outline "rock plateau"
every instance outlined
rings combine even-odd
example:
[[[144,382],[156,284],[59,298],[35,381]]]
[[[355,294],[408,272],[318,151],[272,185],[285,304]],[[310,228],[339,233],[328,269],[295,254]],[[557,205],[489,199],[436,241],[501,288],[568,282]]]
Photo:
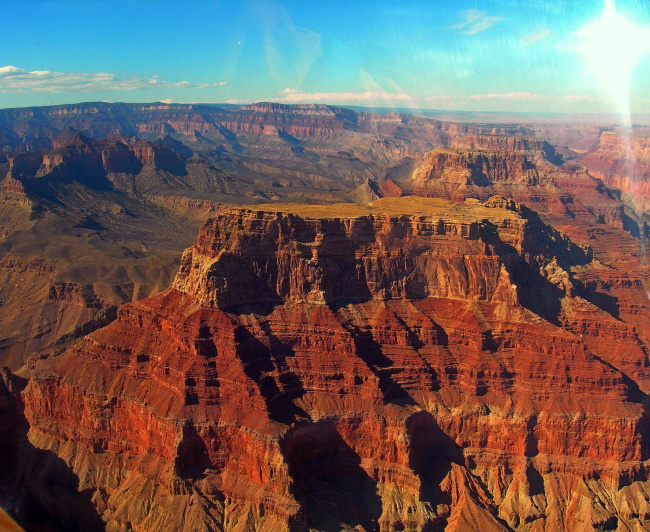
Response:
[[[462,202],[409,197],[379,199],[367,207],[276,205],[226,210],[207,222],[183,257],[173,286],[158,295],[119,307],[115,322],[92,333],[67,352],[37,364],[23,396],[31,443],[60,456],[79,478],[79,489],[88,494],[110,530],[457,530],[644,530],[650,525],[648,393],[648,307],[641,278],[632,275],[618,293],[616,312],[604,291],[610,272],[590,250],[544,223],[533,210],[503,197]]]

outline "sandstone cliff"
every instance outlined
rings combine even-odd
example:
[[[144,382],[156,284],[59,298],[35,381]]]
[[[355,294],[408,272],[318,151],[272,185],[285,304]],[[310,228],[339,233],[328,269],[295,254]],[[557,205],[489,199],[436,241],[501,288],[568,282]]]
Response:
[[[598,146],[586,153],[578,161],[595,175],[603,180],[606,185],[619,189],[639,213],[650,213],[650,138],[635,136],[631,133],[628,137],[620,133],[606,131],[601,134]]]
[[[171,282],[183,249],[192,242],[198,228],[217,205],[213,200],[230,190],[232,181],[202,159],[185,159],[163,145],[114,138],[95,141],[73,131],[58,149],[9,155],[6,177],[0,181],[0,346],[0,363],[17,370],[37,353],[41,356],[60,351],[81,336],[110,322],[120,304],[159,292]],[[197,192],[203,195],[201,202],[191,198]]]
[[[524,153],[501,151],[483,151],[455,150],[440,148],[429,153],[422,164],[413,174],[412,179],[416,186],[425,186],[432,182],[445,182],[456,186],[469,185],[486,186],[493,183],[502,181],[535,185],[539,183],[539,176],[536,166],[530,158]]]
[[[535,213],[511,200],[496,197],[485,203],[404,198],[378,200],[369,206],[271,206],[226,211],[204,225],[195,244],[185,252],[174,285],[158,296],[120,307],[116,322],[92,334],[62,356],[39,363],[23,396],[32,442],[61,456],[79,477],[80,489],[95,493],[92,500],[111,530],[342,530],[564,530],[648,527],[648,430],[646,410],[648,336],[616,315],[584,282],[604,278],[593,254],[544,224]],[[635,300],[639,314],[648,318],[648,305]],[[632,293],[643,293],[643,283],[631,280]]]

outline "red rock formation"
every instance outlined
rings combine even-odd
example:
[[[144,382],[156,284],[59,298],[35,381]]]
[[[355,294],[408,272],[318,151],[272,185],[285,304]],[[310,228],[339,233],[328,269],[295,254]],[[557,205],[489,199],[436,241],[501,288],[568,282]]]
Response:
[[[619,133],[605,131],[601,134],[599,145],[580,158],[580,163],[596,176],[602,179],[605,184],[617,188],[633,200],[635,206],[640,212],[647,211],[650,207],[648,198],[650,198],[650,138],[633,136],[628,138]]]
[[[539,176],[535,165],[525,154],[500,151],[494,152],[438,149],[429,153],[420,167],[412,175],[413,182],[416,187],[426,186],[432,181],[457,185],[475,185],[484,186],[498,182],[522,183],[530,185],[538,184]]]
[[[458,147],[473,150],[478,149],[492,151],[523,152],[530,154],[535,157],[541,157],[553,163],[557,164],[561,163],[561,159],[553,147],[546,141],[533,138],[525,138],[513,136],[483,135],[471,135],[462,137],[454,137],[451,142],[451,147]]]
[[[170,171],[174,173],[181,171],[182,163],[181,159],[168,147],[155,143],[140,141],[132,145],[131,149],[136,158],[144,165],[149,165],[158,168]]]
[[[594,177],[593,172],[579,166],[568,164],[557,166],[548,162],[545,155],[529,151],[518,152],[498,151],[497,152],[441,149],[437,149],[429,153],[411,175],[411,180],[402,184],[412,194],[428,197],[441,197],[461,201],[472,197],[483,201],[496,194],[514,199],[539,212],[549,222],[560,227],[569,225],[582,231],[591,224],[603,224],[638,235],[643,234],[643,194],[632,197],[605,185],[604,179]],[[637,214],[628,212],[630,204]]]
[[[382,192],[382,197],[400,197],[404,194],[402,190],[392,179],[388,179],[380,184],[380,188]]]
[[[73,137],[57,149],[41,152],[26,152],[10,157],[8,178],[4,182],[5,191],[17,190],[15,183],[25,179],[45,177],[57,172],[67,179],[74,178],[90,182],[103,178],[108,174],[125,174],[138,175],[146,165],[148,169],[161,170],[176,175],[186,174],[184,160],[170,148],[162,144],[140,141],[127,145],[121,137],[113,137],[96,141],[76,132]],[[113,178],[114,185],[119,188],[121,183],[119,178]],[[145,176],[144,181],[151,180],[151,176]]]
[[[135,146],[129,147],[120,141],[107,146],[101,151],[102,161],[102,167],[106,172],[113,173],[127,173],[136,174],[140,172],[143,164],[142,157],[138,157],[138,148]]]
[[[644,526],[650,517],[647,505],[648,429],[643,390],[617,365],[641,363],[647,339],[581,295],[573,269],[597,279],[602,271],[591,255],[545,225],[531,211],[510,200],[495,197],[485,205],[405,198],[378,201],[369,207],[277,207],[225,211],[204,225],[194,246],[186,251],[174,285],[158,296],[120,307],[115,323],[90,335],[66,354],[39,364],[24,395],[31,441],[62,456],[80,477],[80,488],[96,492],[95,503],[113,528],[192,530],[325,530],[352,527],[368,530],[574,530],[583,527]],[[639,364],[636,376],[648,376],[647,365]],[[607,353],[617,341],[626,348]],[[648,303],[637,310],[648,317]]]
[[[14,194],[24,194],[24,188],[21,182],[11,176],[11,173],[9,173],[2,182],[2,188],[5,193]]]
[[[43,159],[42,153],[36,152],[22,152],[9,157],[9,171],[8,175],[14,179],[19,179],[23,177],[30,177],[35,175],[42,163]]]

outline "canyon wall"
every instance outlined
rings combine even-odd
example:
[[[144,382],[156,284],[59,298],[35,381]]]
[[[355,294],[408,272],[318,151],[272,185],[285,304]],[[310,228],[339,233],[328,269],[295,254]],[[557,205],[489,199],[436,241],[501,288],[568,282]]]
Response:
[[[532,210],[505,198],[459,203],[410,197],[378,200],[367,206],[265,206],[224,211],[203,226],[194,245],[185,252],[174,285],[157,296],[119,307],[116,322],[89,335],[64,355],[39,362],[23,395],[31,443],[59,454],[79,477],[79,488],[88,491],[109,529],[246,530],[571,530],[642,528],[650,518],[648,498],[647,336],[612,313],[584,284],[587,273],[597,279],[602,268],[591,252],[544,224]],[[648,303],[636,309],[647,319]]]

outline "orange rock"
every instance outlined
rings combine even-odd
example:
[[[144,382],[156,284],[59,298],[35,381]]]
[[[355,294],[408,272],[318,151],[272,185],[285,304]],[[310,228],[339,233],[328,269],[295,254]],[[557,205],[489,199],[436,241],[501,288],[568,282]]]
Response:
[[[609,313],[606,305],[583,298],[572,271],[600,280],[600,267],[592,256],[517,202],[494,197],[487,205],[404,198],[376,201],[368,207],[332,207],[272,206],[224,211],[203,226],[195,244],[185,252],[174,286],[157,296],[120,307],[116,322],[89,335],[66,354],[38,364],[23,395],[32,443],[55,450],[80,476],[80,487],[103,493],[96,503],[111,526],[128,523],[133,529],[320,530],[351,527],[368,530],[560,530],[646,521],[648,438],[645,394],[622,367],[636,367],[635,379],[648,379],[647,365],[634,366],[647,348],[645,337]],[[618,293],[643,291],[633,282]],[[620,341],[624,349],[606,351]],[[637,310],[647,317],[647,304]]]

